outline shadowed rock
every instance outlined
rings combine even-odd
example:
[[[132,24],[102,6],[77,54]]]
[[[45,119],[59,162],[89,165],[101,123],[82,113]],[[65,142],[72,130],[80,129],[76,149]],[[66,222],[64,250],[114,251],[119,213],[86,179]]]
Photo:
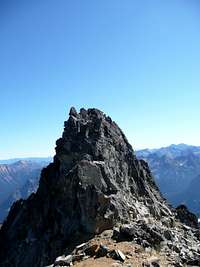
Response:
[[[198,228],[198,220],[197,216],[189,211],[185,205],[181,205],[176,208],[176,215],[177,219],[178,219],[183,223],[189,226],[194,228]]]

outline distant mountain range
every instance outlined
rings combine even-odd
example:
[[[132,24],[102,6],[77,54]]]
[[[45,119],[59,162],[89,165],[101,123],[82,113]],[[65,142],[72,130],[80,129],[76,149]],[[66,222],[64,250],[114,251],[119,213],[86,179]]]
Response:
[[[2,161],[5,162],[13,162],[9,164],[0,164],[0,221],[1,223],[7,214],[10,207],[14,201],[20,198],[27,198],[29,194],[37,189],[40,173],[42,168],[47,165],[51,160],[51,158],[32,158],[32,160],[30,158],[21,160],[16,159],[16,162],[14,159],[10,160]]]
[[[52,159],[52,157],[28,157],[24,158],[18,158],[4,159],[0,160],[0,164],[10,164],[20,161],[24,161],[28,162],[27,161],[35,163],[39,163],[39,164],[43,163],[47,163],[51,161]]]
[[[177,205],[182,202],[183,203],[185,203],[193,212],[198,214],[200,218],[200,174],[193,179],[189,185],[186,190],[185,190],[179,194],[175,195],[172,199],[173,203],[176,205]]]
[[[186,156],[192,153],[193,154],[199,156],[200,156],[200,146],[194,146],[181,143],[182,144],[173,144],[169,146],[155,149],[144,149],[136,151],[136,154],[141,157],[147,157],[153,154],[154,154],[160,157],[163,156],[165,156],[169,158],[176,158],[182,156]]]
[[[193,211],[200,214],[200,196],[199,192],[200,188],[200,146],[192,146],[184,144],[180,144],[178,145],[172,145],[158,149],[145,149],[136,151],[137,156],[147,161],[153,173],[157,183],[160,189],[163,194],[173,205],[177,205],[181,203],[185,204]]]

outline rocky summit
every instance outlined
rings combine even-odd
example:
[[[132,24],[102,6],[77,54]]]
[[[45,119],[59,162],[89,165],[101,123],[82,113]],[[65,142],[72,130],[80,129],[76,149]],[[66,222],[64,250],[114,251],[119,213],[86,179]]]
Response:
[[[67,266],[81,260],[86,260],[91,256],[99,255],[105,257],[116,258],[126,263],[126,256],[121,250],[106,250],[102,244],[92,249],[93,253],[88,253],[91,249],[86,243],[107,230],[113,231],[111,239],[120,242],[128,241],[138,245],[145,249],[155,249],[168,258],[171,265],[176,266],[193,265],[200,266],[200,233],[196,223],[196,219],[184,208],[184,213],[179,210],[173,210],[162,197],[156,185],[146,162],[137,159],[132,148],[122,131],[112,119],[97,109],[81,109],[78,114],[75,108],[71,108],[68,119],[64,124],[64,131],[62,137],[56,141],[56,154],[52,163],[42,170],[38,191],[32,194],[27,200],[19,200],[12,207],[0,231],[0,267],[42,267],[52,264],[52,266]],[[81,255],[74,252],[78,245],[80,249],[83,241],[87,248],[81,250]],[[143,266],[160,266],[158,265],[151,265],[145,262]],[[181,215],[183,218],[187,225],[182,223],[180,219]]]

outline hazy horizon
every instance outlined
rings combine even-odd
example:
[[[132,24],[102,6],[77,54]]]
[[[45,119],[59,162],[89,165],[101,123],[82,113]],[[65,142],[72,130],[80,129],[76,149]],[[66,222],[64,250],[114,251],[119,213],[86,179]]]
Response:
[[[44,154],[37,155],[33,155],[29,154],[20,156],[20,153],[18,156],[14,156],[10,158],[0,158],[0,161],[12,160],[21,159],[21,160],[29,158],[31,159],[34,158],[32,159],[36,158],[34,159],[41,158],[49,158],[54,157],[55,153],[54,154],[50,154],[48,155],[44,153]],[[169,146],[174,145],[178,146],[179,145],[184,145],[200,147],[198,144],[197,146],[192,144],[179,143],[175,144],[173,143],[168,145],[157,147],[150,147],[134,148],[133,146],[134,151],[137,151],[145,149],[157,149],[169,147]]]
[[[200,19],[199,15],[200,5],[198,1],[163,0],[141,1],[128,0],[124,2],[118,0],[86,1],[61,0],[57,2],[52,0],[34,1],[20,0],[17,5],[14,0],[8,1],[3,0],[0,4],[0,25],[1,41],[0,46],[1,72],[0,87],[1,94],[0,105],[1,136],[0,143],[0,158],[26,157],[32,155],[44,156],[54,154],[55,141],[62,135],[64,121],[68,119],[68,113],[71,106],[88,108],[93,107],[100,109],[116,121],[127,137],[134,149],[151,148],[156,148],[174,143],[182,143],[200,145],[199,136],[200,129],[199,120],[200,115],[199,102],[200,96],[199,83],[200,55],[199,51],[200,43]]]

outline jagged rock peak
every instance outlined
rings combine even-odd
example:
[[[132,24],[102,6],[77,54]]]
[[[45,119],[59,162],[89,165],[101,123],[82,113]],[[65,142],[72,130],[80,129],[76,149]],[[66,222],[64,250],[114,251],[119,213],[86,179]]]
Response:
[[[71,107],[70,110],[69,115],[71,116],[75,116],[76,117],[77,116],[77,112],[75,108],[76,107]]]
[[[108,122],[112,123],[112,122],[111,118],[98,109],[94,108],[87,109],[81,108],[79,114],[76,110],[75,107],[71,107],[69,113],[70,118],[73,117],[77,119],[82,120],[90,121],[96,119],[102,120],[106,120]]]
[[[0,232],[0,266],[7,267],[6,261],[17,267],[41,267],[49,264],[69,246],[78,234],[82,236],[99,233],[106,229],[112,229],[116,224],[129,223],[134,220],[150,217],[158,219],[171,217],[172,212],[160,194],[146,162],[135,157],[133,150],[120,128],[108,117],[102,112],[96,109],[81,109],[78,114],[74,108],[70,108],[69,118],[64,124],[64,131],[62,137],[56,141],[56,154],[52,163],[42,171],[38,191],[26,200],[20,200],[13,205],[6,220],[3,225]]]
[[[116,123],[112,121],[110,117],[108,117],[101,111],[97,109],[91,109],[85,110],[83,107],[78,114],[73,106],[69,112],[70,117],[64,124],[65,128],[63,133],[62,138],[58,139],[56,143],[56,157],[62,162],[66,155],[70,155],[73,156],[72,164],[74,164],[74,160],[76,161],[82,158],[86,158],[98,161],[98,160],[103,161],[104,159],[108,159],[108,154],[117,151],[133,156],[133,150],[131,146],[128,142],[125,136],[121,130]],[[70,160],[68,156],[67,163],[65,167],[70,164]],[[111,152],[107,149],[112,147]]]

